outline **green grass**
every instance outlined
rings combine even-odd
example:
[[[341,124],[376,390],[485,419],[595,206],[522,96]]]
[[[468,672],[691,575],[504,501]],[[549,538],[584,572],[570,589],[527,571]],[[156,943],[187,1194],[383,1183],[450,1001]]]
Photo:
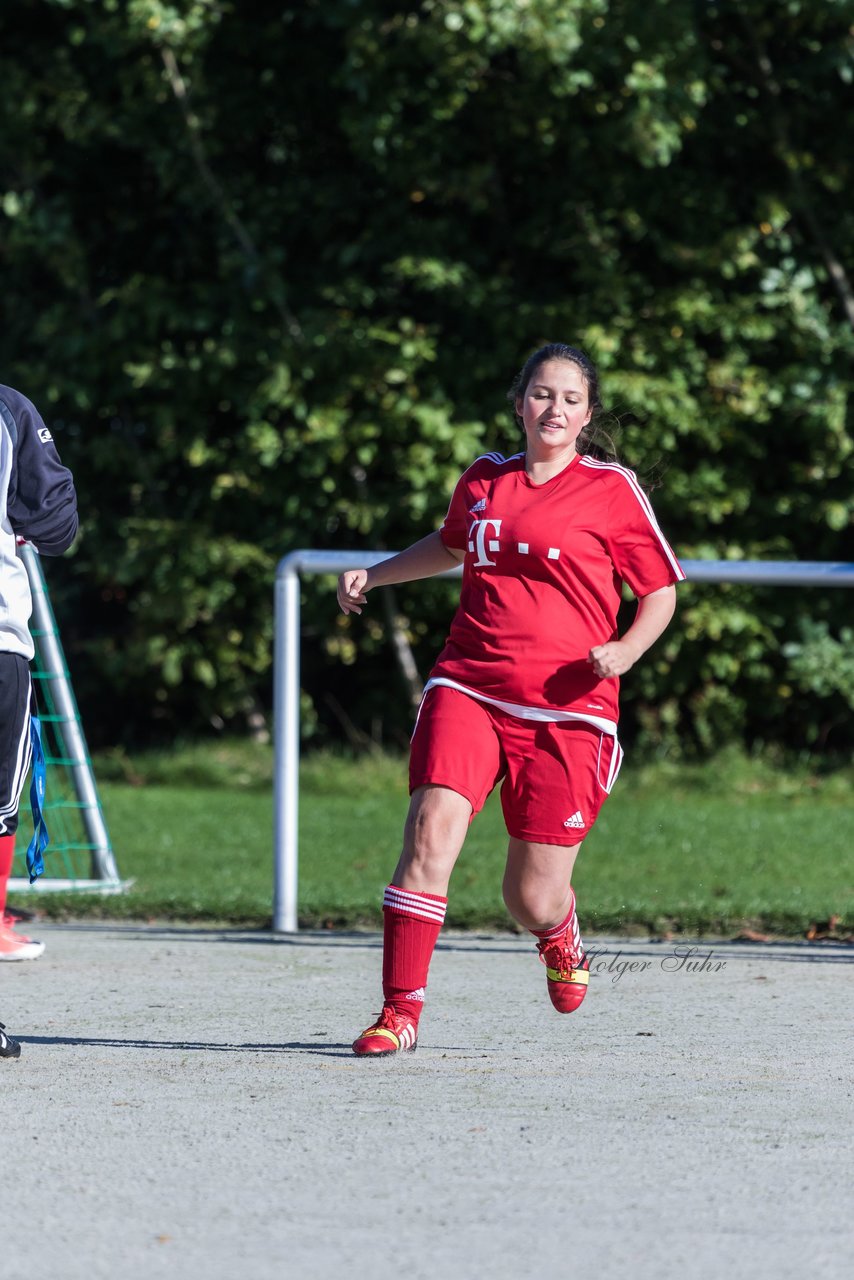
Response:
[[[586,930],[645,932],[680,931],[730,935],[747,927],[793,937],[837,915],[836,935],[854,930],[854,871],[848,854],[854,842],[854,804],[851,771],[820,777],[805,767],[788,772],[729,753],[703,766],[628,766],[579,859],[575,879]],[[36,905],[48,914],[217,921],[262,927],[270,924],[272,886],[271,751],[236,742],[129,759],[116,754],[96,760],[96,771],[120,874],[135,885],[122,896],[40,894]],[[407,802],[405,761],[386,757],[352,759],[318,754],[303,763],[300,797],[300,922],[305,926],[378,925],[380,897],[396,861]],[[448,925],[476,928],[510,927],[500,896],[506,836],[496,795],[472,828],[451,885]],[[19,893],[19,905],[34,901]]]

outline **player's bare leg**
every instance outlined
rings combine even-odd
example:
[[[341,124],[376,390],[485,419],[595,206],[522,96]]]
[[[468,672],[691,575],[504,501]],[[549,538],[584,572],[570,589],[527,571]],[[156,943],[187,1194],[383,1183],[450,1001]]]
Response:
[[[406,890],[446,896],[450,877],[466,837],[473,807],[465,797],[446,787],[427,785],[413,791],[404,830],[403,850],[391,884]]]
[[[505,903],[512,916],[539,939],[537,949],[547,971],[547,986],[553,1005],[560,1012],[571,1012],[578,1008],[586,994],[589,972],[578,925],[574,892],[571,887],[571,876],[581,844],[569,847],[533,843],[510,837],[503,889]]]
[[[378,1021],[362,1033],[352,1045],[358,1056],[377,1056],[415,1048],[430,961],[445,915],[449,879],[466,836],[472,811],[470,801],[448,788],[430,785],[414,790],[404,831],[403,851],[391,883],[384,894],[383,1009]]]

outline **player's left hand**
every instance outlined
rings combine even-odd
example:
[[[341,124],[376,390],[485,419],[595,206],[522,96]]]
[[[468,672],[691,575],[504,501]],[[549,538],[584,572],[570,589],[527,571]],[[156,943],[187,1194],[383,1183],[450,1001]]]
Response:
[[[634,665],[636,658],[630,649],[622,641],[618,640],[590,648],[587,661],[591,664],[596,675],[602,678],[614,678],[623,675]]]

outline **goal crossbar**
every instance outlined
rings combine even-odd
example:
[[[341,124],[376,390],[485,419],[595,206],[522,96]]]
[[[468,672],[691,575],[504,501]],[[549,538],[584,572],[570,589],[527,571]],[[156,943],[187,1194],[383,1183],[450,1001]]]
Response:
[[[273,931],[285,933],[297,932],[298,874],[298,788],[300,748],[300,579],[302,575],[338,574],[355,565],[368,568],[396,554],[389,551],[356,552],[296,549],[279,560],[275,583],[274,698],[274,864]],[[681,560],[688,582],[718,583],[723,582],[757,585],[825,587],[854,587],[854,563],[842,562]],[[444,573],[441,577],[462,577],[461,564]]]

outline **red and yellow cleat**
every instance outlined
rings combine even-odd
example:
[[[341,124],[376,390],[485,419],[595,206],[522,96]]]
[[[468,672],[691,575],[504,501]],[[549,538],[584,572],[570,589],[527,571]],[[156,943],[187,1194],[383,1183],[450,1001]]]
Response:
[[[558,938],[539,943],[537,947],[541,960],[546,966],[548,992],[554,1007],[561,1013],[573,1012],[579,1007],[587,993],[589,978],[589,961],[583,952],[574,953],[570,944],[570,933]]]
[[[417,1043],[417,1025],[408,1014],[397,1013],[391,1005],[385,1005],[377,1022],[363,1032],[354,1042],[352,1047],[355,1054],[361,1056],[371,1056],[386,1055],[401,1051],[415,1051]]]

